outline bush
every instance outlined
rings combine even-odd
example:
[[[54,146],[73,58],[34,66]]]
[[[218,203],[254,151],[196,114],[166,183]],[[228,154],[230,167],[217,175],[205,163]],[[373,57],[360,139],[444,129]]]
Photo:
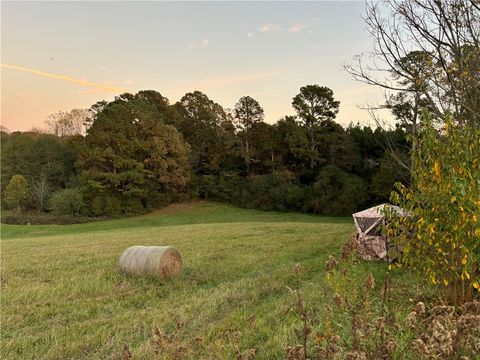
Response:
[[[377,171],[373,176],[371,180],[370,189],[371,194],[373,195],[378,202],[383,202],[388,201],[394,184],[396,183],[395,175],[388,165],[382,164]]]
[[[145,212],[145,208],[143,204],[142,203],[141,199],[138,198],[133,196],[129,196],[124,198],[121,205],[121,209],[122,213],[128,216],[130,216],[144,212]]]
[[[349,215],[361,208],[366,202],[368,198],[367,186],[364,180],[355,175],[347,173],[335,166],[329,165],[320,171],[316,181],[313,185],[311,195],[311,199],[306,205],[308,211],[328,215]]]
[[[96,218],[96,219],[83,216],[75,215],[71,215],[57,214],[34,211],[23,211],[21,214],[17,213],[8,212],[2,214],[1,218],[1,222],[5,224],[20,225],[45,225],[52,224],[63,225],[70,224],[83,223],[90,222],[96,220],[100,220],[100,218]]]
[[[368,196],[366,182],[357,176],[346,172],[334,166],[327,166],[320,173],[316,182],[312,187],[302,184],[292,171],[277,171],[267,175],[252,175],[245,178],[233,173],[222,173],[217,176],[211,175],[195,176],[192,182],[193,194],[198,197],[217,201],[226,202],[242,207],[266,210],[289,211],[298,211],[318,213],[329,215],[348,215],[358,210],[366,203]]]
[[[63,189],[58,191],[53,194],[50,200],[50,207],[53,213],[57,214],[70,215],[78,215],[86,213],[86,208],[81,191],[77,188],[71,188],[67,189]]]
[[[393,215],[386,232],[404,249],[403,264],[418,271],[435,285],[439,286],[447,300],[454,302],[463,302],[472,298],[474,290],[480,288],[480,157],[480,128],[476,126],[458,125],[447,119],[444,131],[439,131],[434,127],[430,118],[424,117],[424,125],[419,134],[417,151],[412,154],[412,185],[409,189],[398,183],[396,192],[392,193],[392,201],[409,212],[409,217],[397,218]]]
[[[27,181],[24,176],[20,175],[13,175],[6,187],[3,194],[3,199],[5,203],[9,209],[16,209],[21,210],[21,208],[27,198],[28,194],[28,185]]]
[[[217,182],[218,178],[213,175],[201,175],[192,177],[191,186],[192,195],[196,197],[208,199],[214,199],[218,200]]]
[[[101,194],[101,193],[96,196],[88,200],[88,209],[90,214],[96,217],[101,216],[118,216],[121,212],[121,202],[118,198],[108,194]]]

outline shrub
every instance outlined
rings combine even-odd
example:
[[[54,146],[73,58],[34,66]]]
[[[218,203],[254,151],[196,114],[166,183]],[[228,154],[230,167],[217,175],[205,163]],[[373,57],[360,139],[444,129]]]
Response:
[[[417,151],[412,154],[412,186],[409,188],[397,183],[397,191],[392,194],[392,201],[409,212],[409,217],[399,219],[392,215],[392,220],[387,229],[388,235],[404,249],[403,264],[418,271],[443,290],[444,297],[453,302],[464,302],[473,297],[473,288],[479,289],[480,239],[480,127],[454,124],[452,120],[447,120],[444,131],[436,130],[430,118],[424,116],[424,124],[419,134]]]
[[[14,175],[10,180],[5,189],[3,195],[3,199],[5,203],[9,209],[16,209],[20,211],[22,206],[27,198],[28,194],[28,185],[27,181],[24,176],[20,175]]]
[[[58,191],[53,194],[50,200],[50,207],[52,211],[56,214],[71,215],[78,215],[83,214],[87,211],[85,205],[81,191],[77,188],[70,188],[68,189],[63,189]]]
[[[300,211],[303,209],[303,206],[305,198],[305,187],[300,185],[295,184],[291,184],[293,185],[288,186],[285,193],[286,201],[287,208],[290,209]]]
[[[191,189],[193,196],[201,198],[212,199],[217,199],[218,201],[217,195],[218,197],[217,190],[217,178],[213,175],[201,175],[197,176],[193,176],[191,183]]]
[[[8,213],[2,214],[1,218],[1,222],[6,224],[19,225],[48,225],[53,224],[64,225],[69,224],[84,223],[93,221],[94,219],[83,216],[75,215],[69,215],[49,213],[34,211],[24,211],[20,214],[16,213]]]
[[[394,184],[397,181],[393,172],[388,165],[382,164],[377,171],[372,177],[370,187],[370,192],[375,198],[378,202],[383,202],[388,201]]]
[[[355,175],[347,173],[335,166],[327,166],[320,173],[315,184],[311,187],[302,183],[293,172],[286,170],[273,172],[267,175],[251,175],[245,178],[233,173],[223,172],[217,176],[211,175],[194,176],[192,183],[192,192],[194,196],[233,204],[242,207],[266,210],[313,212],[330,215],[345,215],[350,214],[358,210],[365,204],[368,197],[366,181]]]
[[[360,209],[365,203],[368,198],[367,190],[367,186],[364,180],[355,175],[347,173],[335,166],[329,165],[322,169],[319,174],[316,182],[312,185],[311,199],[306,205],[308,211],[324,214],[333,215],[348,215]]]
[[[142,203],[141,199],[138,198],[133,196],[123,197],[121,204],[121,212],[124,214],[129,216],[145,212],[145,208]]]
[[[109,194],[100,194],[88,200],[88,209],[90,214],[94,216],[115,216],[120,214],[121,210],[121,202],[118,198],[113,196]]]

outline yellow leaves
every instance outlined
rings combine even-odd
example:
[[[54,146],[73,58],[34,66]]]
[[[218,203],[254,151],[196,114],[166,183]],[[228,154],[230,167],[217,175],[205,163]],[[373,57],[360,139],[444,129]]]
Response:
[[[474,281],[472,284],[473,287],[478,290],[480,289],[480,285],[478,281]]]
[[[403,228],[412,235],[405,246],[404,259],[403,263],[407,266],[423,273],[427,281],[442,288],[455,286],[462,281],[471,285],[475,280],[475,285],[480,291],[480,279],[474,271],[479,267],[480,259],[477,255],[480,249],[480,180],[480,158],[478,154],[480,150],[480,134],[477,129],[468,129],[458,126],[451,120],[446,120],[446,133],[440,134],[435,130],[423,133],[424,138],[420,139],[418,144],[420,151],[412,155],[414,173],[412,189],[399,193],[397,204],[411,212],[413,216],[406,219],[404,228],[396,223],[394,238],[404,243],[406,237],[402,232]]]
[[[434,171],[436,176],[439,177],[440,177],[440,164],[438,160],[435,160],[434,165]]]

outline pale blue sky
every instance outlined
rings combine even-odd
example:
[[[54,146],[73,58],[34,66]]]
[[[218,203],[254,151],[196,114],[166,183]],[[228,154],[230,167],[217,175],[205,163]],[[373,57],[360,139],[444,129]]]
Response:
[[[233,107],[240,96],[249,95],[257,99],[264,108],[267,122],[273,123],[284,115],[292,114],[291,99],[303,85],[315,83],[332,88],[337,99],[341,101],[338,121],[344,125],[350,122],[368,121],[369,115],[355,107],[366,103],[377,103],[381,101],[381,91],[354,81],[342,68],[342,63],[351,61],[354,55],[370,48],[371,43],[361,17],[364,9],[364,2],[349,2],[140,2],[70,2],[2,3],[2,63],[23,69],[2,67],[2,124],[12,130],[25,130],[33,126],[41,127],[48,113],[79,107],[87,107],[99,100],[112,98],[124,88],[132,93],[142,89],[155,89],[175,103],[186,91],[200,90],[225,107]],[[68,78],[59,79],[57,74]],[[35,73],[30,68],[44,73]]]

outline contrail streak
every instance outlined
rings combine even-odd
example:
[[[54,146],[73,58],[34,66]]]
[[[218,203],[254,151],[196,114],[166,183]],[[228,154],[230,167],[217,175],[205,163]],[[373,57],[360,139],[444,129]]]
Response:
[[[109,92],[117,93],[126,91],[126,89],[124,88],[100,84],[81,79],[74,78],[67,76],[41,71],[34,69],[12,65],[5,64],[1,64],[1,67],[4,68],[26,72],[36,75],[49,78],[57,79],[77,84],[82,86],[95,88],[102,89]]]

